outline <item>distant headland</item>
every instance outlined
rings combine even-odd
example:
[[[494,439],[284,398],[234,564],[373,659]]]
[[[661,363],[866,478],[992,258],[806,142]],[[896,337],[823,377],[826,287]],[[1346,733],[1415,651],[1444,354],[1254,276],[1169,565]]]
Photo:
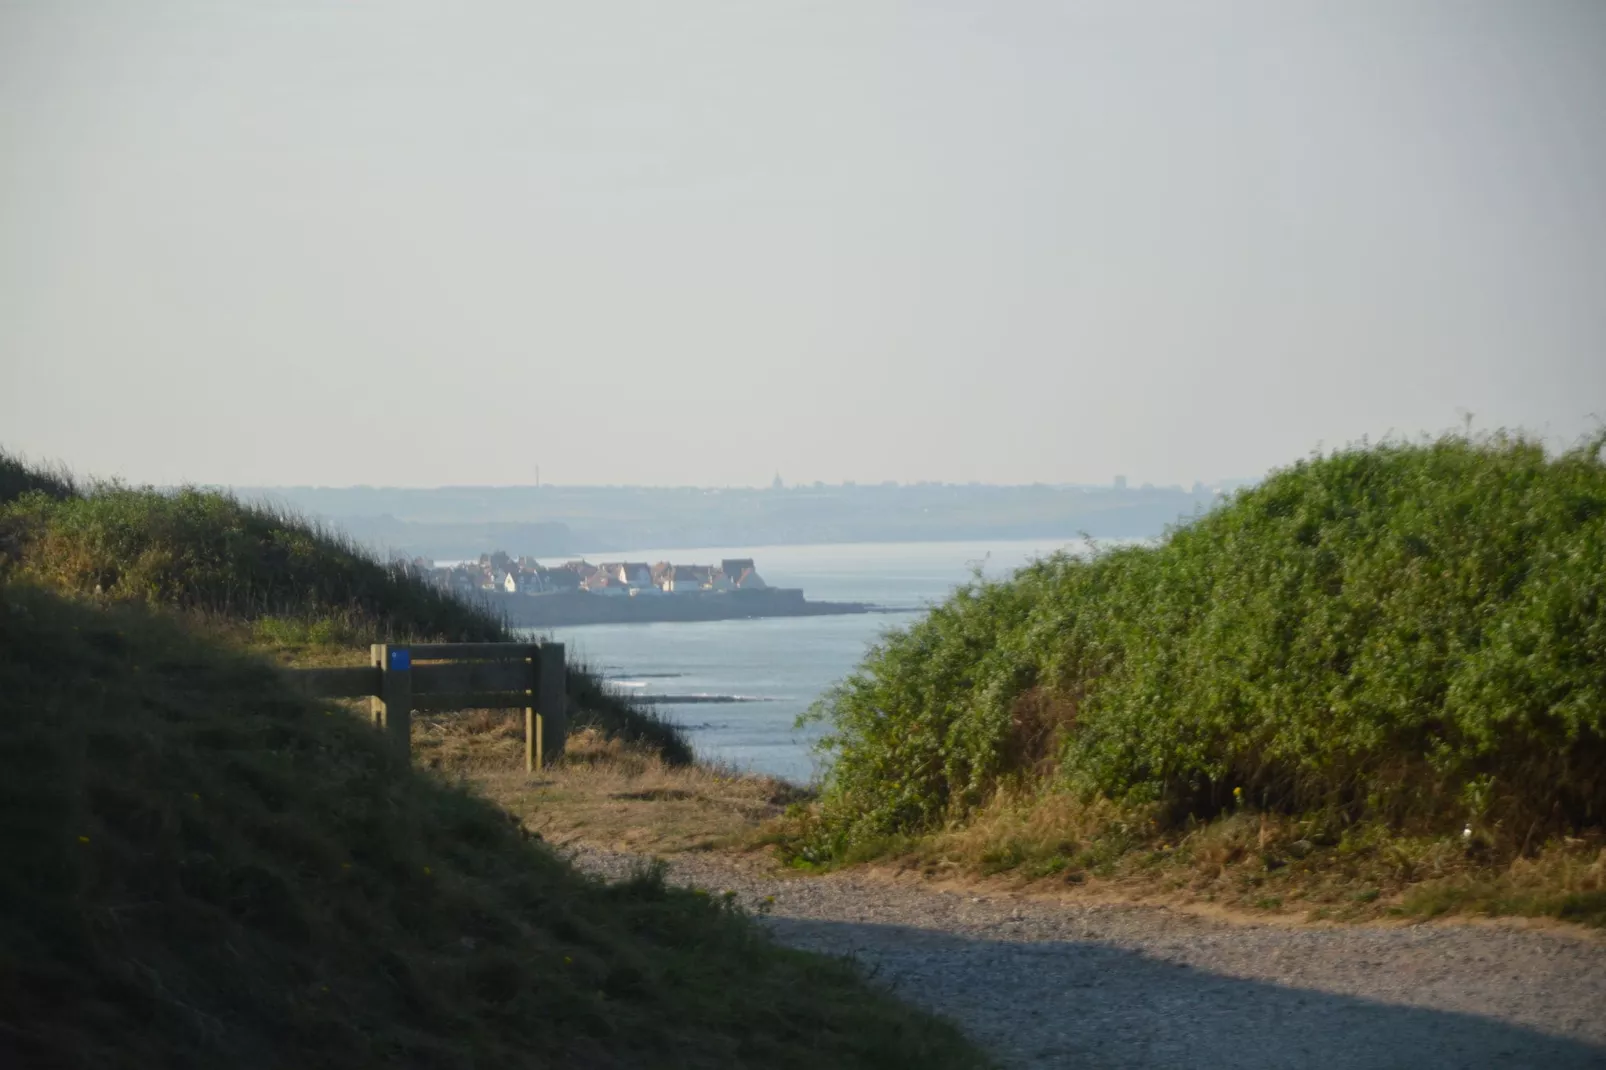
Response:
[[[711,621],[752,618],[858,614],[880,611],[876,606],[858,602],[809,602],[801,589],[773,587],[762,579],[752,558],[723,558],[716,566],[620,561],[595,564],[579,559],[548,567],[526,557],[514,558],[500,551],[469,561],[438,565],[426,558],[395,561],[398,566],[461,598],[489,603],[516,626],[541,628],[590,624]]]

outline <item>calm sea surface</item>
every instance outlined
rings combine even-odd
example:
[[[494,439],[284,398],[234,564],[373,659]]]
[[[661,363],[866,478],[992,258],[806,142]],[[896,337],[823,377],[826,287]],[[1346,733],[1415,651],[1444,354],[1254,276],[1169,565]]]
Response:
[[[836,682],[850,672],[882,632],[917,620],[915,612],[891,614],[588,626],[542,631],[567,644],[570,657],[585,661],[622,692],[649,695],[726,695],[763,700],[745,703],[659,706],[664,715],[684,725],[700,755],[800,782],[809,780],[819,771],[811,747],[824,730],[818,724],[795,730],[794,719]],[[754,557],[758,573],[771,585],[802,588],[810,600],[864,602],[914,612],[942,600],[979,565],[988,577],[1001,577],[1030,560],[1062,548],[1078,549],[1079,539],[992,542],[876,544],[631,551],[589,555],[590,559],[716,563],[723,557]]]

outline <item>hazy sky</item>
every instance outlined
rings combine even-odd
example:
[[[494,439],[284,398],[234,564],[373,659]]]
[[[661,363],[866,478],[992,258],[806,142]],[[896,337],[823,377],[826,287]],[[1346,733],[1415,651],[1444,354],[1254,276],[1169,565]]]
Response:
[[[557,482],[748,484],[787,480],[1181,481],[1255,475],[1325,444],[1457,425],[1522,426],[1568,442],[1606,418],[1606,2],[1135,2],[488,3],[0,2],[0,444],[96,473],[157,482],[447,484]]]

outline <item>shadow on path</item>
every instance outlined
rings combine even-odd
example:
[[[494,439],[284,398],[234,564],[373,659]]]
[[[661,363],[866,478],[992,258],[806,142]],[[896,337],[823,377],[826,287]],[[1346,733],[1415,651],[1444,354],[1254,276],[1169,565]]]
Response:
[[[1311,1067],[1425,1070],[1444,1068],[1606,1068],[1606,1048],[1480,1016],[1369,1000],[1217,974],[1094,942],[1068,941],[1032,943],[978,939],[901,926],[774,917],[767,924],[786,945],[853,957],[902,997],[955,1018],[968,1033],[1013,1066],[1097,1068],[1116,1067],[1208,1068],[1212,1070]]]

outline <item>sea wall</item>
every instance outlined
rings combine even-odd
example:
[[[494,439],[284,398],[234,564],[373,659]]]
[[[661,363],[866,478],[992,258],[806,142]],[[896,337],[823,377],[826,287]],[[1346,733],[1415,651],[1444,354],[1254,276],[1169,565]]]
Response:
[[[539,628],[593,624],[648,622],[688,622],[754,618],[868,613],[872,608],[864,603],[808,602],[800,589],[772,588],[760,591],[624,596],[605,596],[582,592],[538,595],[523,595],[488,592],[486,600],[515,626]]]

